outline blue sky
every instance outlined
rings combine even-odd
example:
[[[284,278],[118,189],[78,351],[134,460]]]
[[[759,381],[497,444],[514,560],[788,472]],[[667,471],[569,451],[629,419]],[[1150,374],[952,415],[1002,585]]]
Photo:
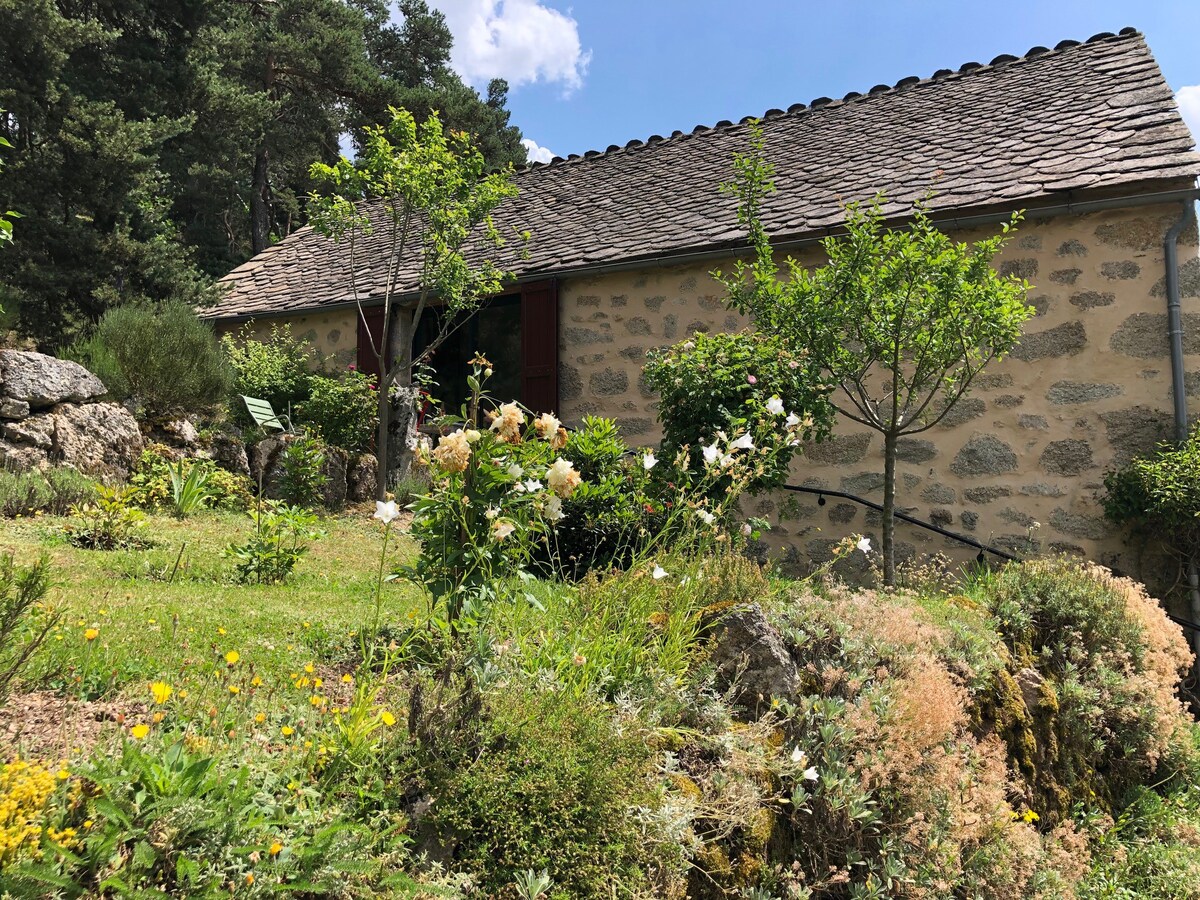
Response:
[[[509,78],[512,119],[523,131],[533,155],[565,155],[754,114],[823,96],[834,97],[972,61],[986,63],[1001,53],[1020,55],[1034,45],[1052,46],[1064,38],[1079,39],[1131,25],[1143,31],[1194,132],[1200,134],[1200,0],[1144,0],[1140,3],[1111,0],[1011,0],[1001,3],[935,0],[834,0],[818,4],[799,0],[522,0],[428,0],[444,12],[455,36],[454,65],[470,83],[482,86],[493,75]]]

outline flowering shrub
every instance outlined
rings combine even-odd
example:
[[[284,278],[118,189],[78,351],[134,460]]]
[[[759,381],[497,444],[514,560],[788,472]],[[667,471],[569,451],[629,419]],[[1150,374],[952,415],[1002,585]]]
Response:
[[[0,766],[0,869],[24,858],[40,858],[44,815],[46,806],[55,789],[55,776],[44,765],[17,758]]]
[[[686,447],[692,467],[701,464],[701,448],[712,443],[719,433],[761,432],[762,423],[786,416],[790,425],[799,425],[798,435],[803,439],[828,434],[834,412],[826,399],[828,390],[802,349],[792,348],[775,336],[754,333],[698,334],[673,347],[651,352],[644,371],[647,384],[660,394],[659,418],[664,430],[662,453],[670,459]],[[749,490],[756,491],[782,483],[799,445],[790,443],[746,485]]]
[[[309,398],[311,370],[317,361],[315,348],[293,338],[289,329],[275,326],[266,340],[255,339],[248,326],[237,335],[225,334],[221,340],[222,349],[234,372],[234,393],[267,400],[278,413],[286,413],[291,406]],[[242,403],[238,401],[233,404],[234,417],[244,424],[250,424],[250,418]]]

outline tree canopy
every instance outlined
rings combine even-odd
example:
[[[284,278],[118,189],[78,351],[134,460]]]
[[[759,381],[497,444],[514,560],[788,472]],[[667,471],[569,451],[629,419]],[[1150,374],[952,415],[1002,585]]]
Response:
[[[17,313],[19,330],[52,347],[68,343],[115,304],[172,299],[201,304],[212,280],[307,222],[303,199],[314,188],[308,168],[314,159],[335,162],[346,140],[360,145],[369,126],[390,122],[390,107],[404,107],[423,119],[436,109],[447,126],[468,133],[493,169],[525,161],[519,131],[508,123],[507,84],[496,80],[482,97],[448,68],[452,39],[443,17],[420,0],[118,0],[0,0],[0,72],[0,138],[12,143],[0,181],[0,207],[21,213],[24,238],[0,259],[0,304]]]

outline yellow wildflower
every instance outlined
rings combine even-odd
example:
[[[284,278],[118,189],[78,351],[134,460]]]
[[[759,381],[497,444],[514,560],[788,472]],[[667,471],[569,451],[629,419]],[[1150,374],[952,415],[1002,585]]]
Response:
[[[148,725],[142,724],[131,726],[130,732],[132,737],[137,740],[143,740],[148,734],[150,729]]]
[[[150,684],[150,690],[156,703],[160,705],[165,704],[173,692],[171,686],[161,680]]]
[[[91,642],[95,640],[99,635],[99,630],[93,627],[85,630],[84,637],[86,641]]]
[[[396,724],[396,720],[394,716],[390,711],[384,710],[381,714],[380,718],[384,725],[388,727],[392,727]]]
[[[281,728],[281,732],[284,737],[291,737],[294,733],[294,729],[291,727],[286,725]]]
[[[233,650],[226,653],[224,658],[228,666],[235,666],[240,660],[240,652]]]

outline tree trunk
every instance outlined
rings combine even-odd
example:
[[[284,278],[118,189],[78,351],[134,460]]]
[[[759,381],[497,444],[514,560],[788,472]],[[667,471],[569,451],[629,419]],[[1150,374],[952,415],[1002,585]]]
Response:
[[[884,438],[885,469],[883,491],[882,531],[883,575],[885,585],[894,587],[895,581],[894,517],[897,435],[893,433],[885,433]]]
[[[410,473],[416,442],[416,392],[412,385],[412,366],[400,364],[389,371],[385,368],[395,360],[411,360],[416,326],[412,310],[392,307],[390,317],[393,321],[384,323],[384,333],[379,338],[385,349],[381,369],[387,373],[381,380],[379,403],[379,428],[376,445],[376,454],[378,473],[377,498],[383,501],[386,492]]]
[[[257,255],[269,246],[270,238],[270,194],[269,171],[269,152],[265,146],[260,146],[256,155],[250,200],[252,252]]]
[[[385,501],[389,483],[389,473],[388,469],[391,408],[390,395],[390,380],[385,373],[379,383],[377,402],[378,424],[375,453],[377,465],[376,492],[376,501]]]

